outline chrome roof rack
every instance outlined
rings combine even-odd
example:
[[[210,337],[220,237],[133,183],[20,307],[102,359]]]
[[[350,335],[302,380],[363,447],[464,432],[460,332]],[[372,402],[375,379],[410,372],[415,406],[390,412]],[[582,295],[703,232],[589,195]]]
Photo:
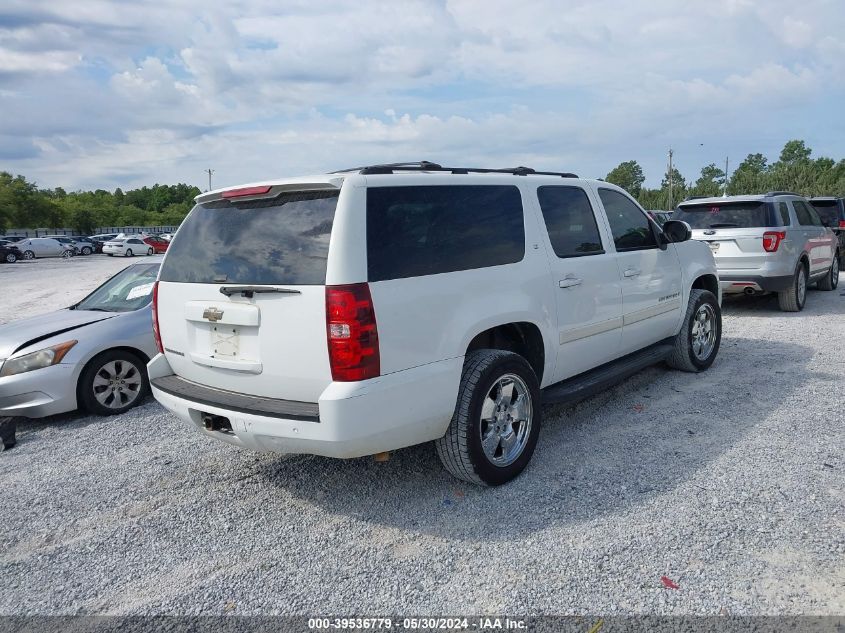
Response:
[[[577,174],[565,172],[537,171],[529,167],[521,166],[510,168],[486,168],[464,167],[446,167],[428,161],[393,163],[364,166],[340,170],[330,173],[358,172],[363,175],[390,174],[406,171],[444,172],[455,174],[484,173],[491,173],[510,174],[520,176],[535,175],[556,176],[564,178],[578,178]]]

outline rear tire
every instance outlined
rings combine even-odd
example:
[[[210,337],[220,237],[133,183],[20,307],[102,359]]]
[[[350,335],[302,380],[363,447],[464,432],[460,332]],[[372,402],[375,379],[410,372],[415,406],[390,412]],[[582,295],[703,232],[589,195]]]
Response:
[[[154,254],[154,250],[153,248],[149,248],[147,251],[147,255],[150,256],[151,256]]]
[[[85,256],[92,254],[92,249],[88,247],[83,247],[81,250],[81,254]]]
[[[17,261],[17,257],[15,253],[11,252],[8,252],[5,257],[5,261],[8,263],[14,263]]]
[[[125,256],[128,257],[132,257],[133,255],[133,253],[131,249],[127,249],[125,252]]]
[[[825,291],[830,291],[835,290],[838,286],[840,266],[840,256],[838,252],[835,256],[830,269],[823,279],[818,282],[818,289]]]
[[[455,477],[474,484],[493,486],[504,484],[518,476],[526,467],[532,456],[539,436],[542,414],[539,385],[534,371],[523,357],[512,352],[485,349],[468,353],[465,358],[456,407],[446,434],[435,442],[437,453],[444,467]]]
[[[780,309],[787,312],[798,312],[803,310],[806,301],[807,283],[807,269],[803,261],[800,261],[796,268],[791,286],[786,290],[778,292],[778,301]]]
[[[106,416],[122,413],[139,404],[149,391],[149,381],[145,363],[139,356],[126,350],[109,350],[96,356],[87,364],[80,377],[78,385],[78,401],[89,412],[97,415]]]
[[[676,335],[672,354],[667,361],[670,367],[689,372],[702,372],[710,367],[719,351],[722,331],[721,310],[716,296],[710,291],[692,288],[687,309],[680,332]]]

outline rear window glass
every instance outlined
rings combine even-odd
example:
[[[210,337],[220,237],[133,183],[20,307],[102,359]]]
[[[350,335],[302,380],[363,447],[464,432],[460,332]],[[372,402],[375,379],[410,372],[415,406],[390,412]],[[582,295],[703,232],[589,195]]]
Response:
[[[320,285],[325,283],[329,242],[339,191],[329,191],[285,193],[275,198],[236,203],[220,200],[197,205],[183,222],[169,247],[160,275],[162,281],[197,283]]]
[[[810,203],[817,212],[823,222],[825,222],[832,226],[838,225],[839,219],[839,204],[837,200],[831,200],[829,201],[811,201]]]
[[[367,189],[367,234],[368,278],[372,281],[412,277],[514,263],[524,258],[524,226],[521,196],[517,186],[449,185],[443,186],[376,187]]]
[[[686,222],[694,229],[739,228],[751,228],[772,226],[768,205],[762,202],[743,202],[739,203],[709,203],[697,205],[684,205],[677,208],[672,219]]]

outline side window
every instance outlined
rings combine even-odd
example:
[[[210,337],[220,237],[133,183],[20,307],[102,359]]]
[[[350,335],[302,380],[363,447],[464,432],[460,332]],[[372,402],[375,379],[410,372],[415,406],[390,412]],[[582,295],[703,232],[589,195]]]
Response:
[[[783,202],[778,203],[778,208],[783,227],[784,226],[790,226],[791,224],[787,203]]]
[[[795,210],[798,221],[799,224],[803,226],[809,226],[813,225],[812,217],[808,207],[803,201],[793,200],[792,203]]]
[[[650,222],[644,212],[626,196],[614,190],[600,188],[598,191],[606,212],[617,251],[637,250],[658,247]]]
[[[368,187],[366,216],[368,278],[371,282],[428,275],[514,263],[522,260],[525,253],[524,216],[520,191],[516,186],[480,185],[454,185],[434,186],[421,186]]]
[[[823,226],[822,221],[818,213],[814,207],[805,203],[803,203],[806,207],[810,216],[812,224],[815,226]]]
[[[537,194],[552,247],[557,257],[564,258],[604,253],[598,228],[593,210],[585,191],[579,187],[565,186],[543,186],[538,188]]]

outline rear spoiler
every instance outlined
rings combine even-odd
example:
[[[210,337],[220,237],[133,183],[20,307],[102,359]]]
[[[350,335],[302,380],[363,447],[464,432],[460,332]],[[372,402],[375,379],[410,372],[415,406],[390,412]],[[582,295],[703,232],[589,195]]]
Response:
[[[325,182],[270,184],[255,184],[203,193],[195,197],[195,202],[200,204],[223,199],[236,199],[240,201],[245,201],[266,198],[273,198],[285,192],[300,191],[327,191],[339,189],[343,183],[344,177],[337,177]]]

